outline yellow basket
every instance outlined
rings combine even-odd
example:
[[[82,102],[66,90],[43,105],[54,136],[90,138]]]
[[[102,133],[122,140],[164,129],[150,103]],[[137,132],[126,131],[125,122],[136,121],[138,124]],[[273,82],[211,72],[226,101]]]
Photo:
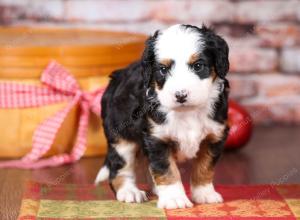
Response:
[[[91,91],[106,85],[108,81],[108,75],[114,70],[123,67],[140,58],[144,46],[145,36],[141,35],[121,32],[100,31],[71,29],[45,29],[23,28],[2,28],[0,31],[0,82],[8,81],[26,84],[41,85],[40,77],[43,70],[51,60],[55,60],[66,68],[75,76],[83,90],[87,91]],[[32,135],[38,124],[64,107],[67,103],[59,103],[36,108],[16,109],[0,109],[0,157],[10,158],[23,156],[30,151],[32,144]],[[78,108],[74,108],[67,117],[58,133],[53,145],[47,156],[65,152],[69,152],[73,145],[77,129],[78,117]],[[91,113],[88,132],[86,156],[102,155],[106,150],[106,142],[101,124],[101,120]]]

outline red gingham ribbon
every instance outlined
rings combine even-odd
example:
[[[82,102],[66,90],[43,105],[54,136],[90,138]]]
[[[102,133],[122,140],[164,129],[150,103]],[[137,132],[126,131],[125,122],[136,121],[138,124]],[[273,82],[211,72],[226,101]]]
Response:
[[[79,85],[73,76],[69,72],[53,60],[43,72],[41,78],[42,83],[44,83],[44,87],[7,82],[0,83],[0,108],[19,108],[36,107],[67,101],[67,106],[42,122],[36,129],[33,136],[33,143],[32,150],[20,160],[13,160],[0,162],[0,168],[8,167],[12,167],[32,169],[55,166],[76,161],[82,157],[86,148],[86,139],[90,110],[99,116],[100,112],[100,104],[105,88],[101,88],[92,92],[85,92],[80,89]],[[62,154],[43,159],[39,159],[48,151],[52,145],[59,129],[71,109],[78,104],[80,105],[80,116],[75,144],[70,154]]]

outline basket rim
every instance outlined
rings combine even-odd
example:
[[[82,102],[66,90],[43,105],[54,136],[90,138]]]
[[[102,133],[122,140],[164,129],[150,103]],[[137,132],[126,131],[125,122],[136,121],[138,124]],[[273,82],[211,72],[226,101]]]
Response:
[[[119,43],[111,43],[107,42],[104,44],[97,43],[93,44],[63,45],[59,44],[55,45],[13,45],[8,45],[0,44],[0,56],[3,55],[8,54],[16,56],[33,56],[62,55],[60,54],[69,55],[103,55],[109,53],[113,53],[117,51],[121,53],[125,53],[124,51],[140,49],[142,45],[143,47],[147,36],[143,34],[138,33],[134,33],[123,31],[115,31],[103,29],[99,30],[97,29],[79,28],[49,27],[34,27],[20,26],[14,27],[0,27],[0,35],[4,33],[8,34],[13,33],[26,32],[32,34],[33,33],[41,34],[39,33],[48,34],[67,33],[88,34],[99,35],[103,34],[110,35],[115,37],[119,37],[120,41]],[[126,42],[121,42],[123,37],[132,37],[130,41]]]

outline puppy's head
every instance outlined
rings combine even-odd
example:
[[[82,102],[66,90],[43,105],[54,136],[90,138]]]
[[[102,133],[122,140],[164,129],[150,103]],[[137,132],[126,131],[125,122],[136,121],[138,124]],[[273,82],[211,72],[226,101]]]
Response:
[[[161,105],[168,109],[173,110],[203,106],[207,105],[211,93],[214,88],[215,81],[219,78],[224,79],[229,69],[228,52],[228,48],[227,44],[221,37],[217,35],[211,30],[205,27],[200,28],[188,25],[175,25],[163,31],[156,31],[154,35],[149,38],[146,43],[146,47],[142,59],[144,84],[148,91],[156,95]]]

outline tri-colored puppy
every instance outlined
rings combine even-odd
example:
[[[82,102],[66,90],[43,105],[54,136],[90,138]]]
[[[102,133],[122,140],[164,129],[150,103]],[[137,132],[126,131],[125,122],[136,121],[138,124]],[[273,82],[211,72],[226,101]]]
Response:
[[[155,185],[155,190],[158,196],[158,207],[170,209],[190,207],[194,205],[186,196],[176,162],[188,159],[192,160],[191,181],[192,200],[196,203],[211,203],[222,202],[222,196],[216,192],[213,185],[214,167],[222,151],[227,135],[228,128],[226,123],[227,117],[229,84],[225,77],[229,68],[228,54],[229,50],[226,41],[204,26],[200,28],[189,25],[175,25],[163,31],[158,31],[146,41],[145,49],[141,60],[130,65],[124,69],[118,70],[112,73],[110,82],[102,100],[102,112],[103,124],[108,143],[108,152],[103,166],[97,176],[95,183],[109,179],[118,200],[126,202],[141,202],[147,200],[145,192],[138,189],[135,182],[134,166],[137,152],[142,149],[149,163],[149,169]]]

